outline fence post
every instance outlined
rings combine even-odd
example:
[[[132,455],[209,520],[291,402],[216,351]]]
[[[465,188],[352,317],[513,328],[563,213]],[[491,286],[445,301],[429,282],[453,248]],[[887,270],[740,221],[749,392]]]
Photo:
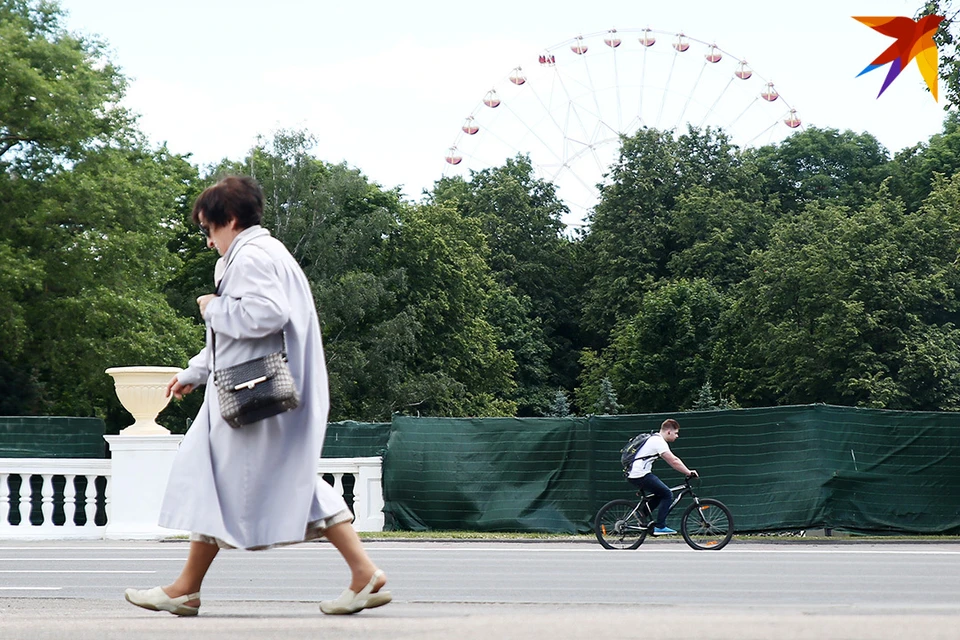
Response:
[[[355,499],[354,504],[355,519],[354,526],[357,531],[382,531],[384,523],[383,509],[384,503],[382,488],[382,458],[371,458],[369,462],[360,462],[354,492]]]

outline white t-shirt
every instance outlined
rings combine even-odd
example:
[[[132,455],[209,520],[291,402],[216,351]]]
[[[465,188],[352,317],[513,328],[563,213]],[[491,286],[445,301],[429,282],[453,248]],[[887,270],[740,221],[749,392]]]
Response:
[[[654,434],[645,441],[643,445],[638,451],[634,462],[628,475],[629,478],[640,478],[650,473],[653,463],[657,458],[655,454],[662,456],[663,453],[670,451],[668,444],[660,434]],[[646,456],[652,456],[648,458],[642,459]]]

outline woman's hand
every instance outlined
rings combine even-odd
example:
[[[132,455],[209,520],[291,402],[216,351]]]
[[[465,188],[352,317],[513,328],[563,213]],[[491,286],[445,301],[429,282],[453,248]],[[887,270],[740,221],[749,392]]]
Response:
[[[171,395],[178,400],[182,399],[186,395],[193,391],[194,386],[189,384],[185,385],[180,383],[176,375],[170,380],[166,388],[165,397],[170,397]]]
[[[216,294],[207,294],[197,298],[197,303],[199,307],[200,311],[202,317],[205,317],[205,311],[207,306],[210,301],[218,297]]]

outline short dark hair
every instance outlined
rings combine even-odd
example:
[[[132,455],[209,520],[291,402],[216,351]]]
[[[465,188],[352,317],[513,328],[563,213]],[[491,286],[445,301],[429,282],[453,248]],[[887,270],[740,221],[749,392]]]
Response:
[[[201,212],[208,223],[218,226],[228,225],[231,219],[236,219],[238,227],[243,229],[260,224],[262,216],[264,196],[261,188],[255,179],[249,176],[227,176],[203,191],[194,203],[191,217],[195,223],[200,224],[199,216]]]
[[[672,419],[665,419],[661,425],[661,429],[667,428],[670,429],[674,429],[679,430],[680,426],[676,420],[671,418]]]

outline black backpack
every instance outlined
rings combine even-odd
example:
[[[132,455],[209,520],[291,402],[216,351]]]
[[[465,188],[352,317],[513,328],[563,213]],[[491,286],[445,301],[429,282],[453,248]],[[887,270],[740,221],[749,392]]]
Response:
[[[621,464],[624,474],[628,475],[634,462],[637,458],[636,454],[650,437],[657,434],[659,432],[641,433],[631,439],[621,450]],[[653,454],[648,456],[644,456],[640,459],[646,459],[659,457],[659,454]]]

